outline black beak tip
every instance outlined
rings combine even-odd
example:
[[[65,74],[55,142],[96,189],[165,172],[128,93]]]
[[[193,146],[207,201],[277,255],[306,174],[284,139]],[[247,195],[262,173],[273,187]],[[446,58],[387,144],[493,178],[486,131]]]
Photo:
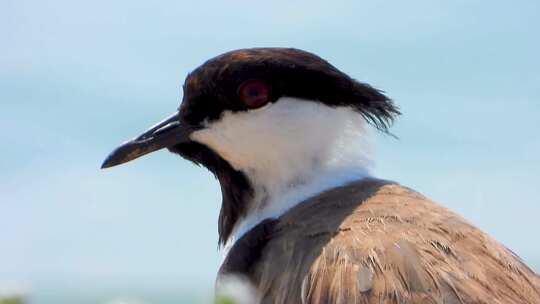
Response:
[[[137,138],[125,142],[110,153],[101,165],[101,169],[104,169],[123,164],[152,152],[175,145],[180,142],[189,141],[189,135],[192,131],[192,127],[180,124],[178,117],[178,113],[175,114],[152,127]]]
[[[112,152],[103,162],[101,166],[101,169],[104,169],[112,167],[118,164],[115,160],[113,156],[114,156]]]
[[[104,169],[119,165],[124,163],[130,160],[127,156],[129,156],[129,144],[123,144],[110,153],[103,162],[100,169]]]
[[[115,165],[110,163],[108,157],[102,164],[100,168],[100,169],[104,169],[109,168]]]

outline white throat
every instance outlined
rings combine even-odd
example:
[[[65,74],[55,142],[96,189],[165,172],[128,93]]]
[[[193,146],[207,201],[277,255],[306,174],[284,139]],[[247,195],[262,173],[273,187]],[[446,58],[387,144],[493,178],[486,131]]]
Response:
[[[249,206],[246,215],[237,222],[225,246],[225,254],[238,238],[266,218],[276,218],[304,200],[324,191],[368,176],[371,165],[370,155],[369,132],[365,119],[350,107],[331,107],[319,102],[288,97],[284,97],[262,108],[245,112],[224,112],[220,119],[206,125],[206,128],[195,132],[191,135],[193,140],[205,144],[230,163],[233,168],[244,173],[254,188],[254,197]]]

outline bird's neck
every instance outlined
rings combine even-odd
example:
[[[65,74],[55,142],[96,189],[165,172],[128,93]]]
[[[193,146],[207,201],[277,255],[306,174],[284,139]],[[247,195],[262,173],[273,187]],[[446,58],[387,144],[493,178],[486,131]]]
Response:
[[[235,241],[260,222],[267,218],[277,218],[296,205],[324,191],[368,176],[371,165],[370,157],[369,133],[365,119],[358,112],[346,107],[331,107],[315,102],[286,97],[267,107],[254,112],[234,113],[226,113],[220,121],[195,136],[197,140],[211,147],[235,169],[243,173],[251,185],[253,192],[243,204],[245,208],[244,214],[236,220],[232,232],[226,241],[225,252],[233,245]]]
[[[302,182],[298,184],[292,182],[291,184],[270,182],[255,186],[255,196],[249,204],[249,208],[246,216],[240,218],[235,225],[232,232],[225,245],[224,250],[225,255],[235,242],[259,223],[268,218],[278,218],[290,209],[308,199],[313,197],[327,190],[347,184],[351,182],[361,180],[370,176],[368,168],[362,167],[342,169],[335,170],[328,169],[319,171]]]

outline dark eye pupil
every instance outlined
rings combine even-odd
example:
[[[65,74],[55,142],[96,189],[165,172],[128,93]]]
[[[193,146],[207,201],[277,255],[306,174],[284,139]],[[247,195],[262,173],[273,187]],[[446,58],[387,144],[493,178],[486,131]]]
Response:
[[[249,95],[254,97],[259,95],[259,92],[258,88],[250,88],[249,93]]]
[[[256,108],[261,107],[268,103],[270,99],[270,88],[264,81],[260,80],[248,80],[240,85],[238,92],[239,98],[241,102],[245,104],[249,108]]]

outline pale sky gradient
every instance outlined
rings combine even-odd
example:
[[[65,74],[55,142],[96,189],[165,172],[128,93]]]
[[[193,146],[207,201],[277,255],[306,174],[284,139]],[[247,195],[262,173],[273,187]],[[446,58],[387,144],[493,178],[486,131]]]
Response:
[[[137,1],[5,0],[0,3],[0,142],[0,284],[20,284],[43,290],[55,285],[78,289],[118,286],[194,290],[211,289],[218,262],[216,221],[220,203],[219,186],[210,173],[164,151],[111,170],[101,171],[98,166],[111,149],[175,110],[181,98],[181,85],[187,73],[209,58],[232,49],[261,46],[298,47],[318,54],[350,75],[386,91],[402,109],[403,115],[391,130],[400,140],[377,134],[376,175],[407,185],[455,210],[511,248],[535,268],[540,270],[540,247],[537,235],[540,231],[540,59],[540,3],[536,1],[353,1]]]

